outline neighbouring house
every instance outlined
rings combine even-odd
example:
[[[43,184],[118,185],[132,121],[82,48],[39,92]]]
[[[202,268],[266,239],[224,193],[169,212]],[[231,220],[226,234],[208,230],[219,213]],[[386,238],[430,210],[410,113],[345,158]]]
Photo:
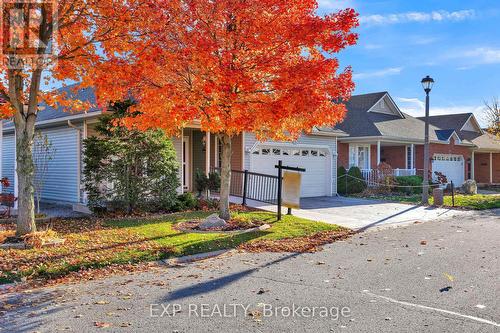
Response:
[[[301,195],[305,197],[328,196],[337,194],[336,180],[337,166],[337,138],[346,135],[342,131],[330,128],[316,128],[308,135],[304,135],[294,142],[258,142],[252,133],[243,133],[233,138],[232,166],[234,170],[247,170],[257,174],[276,175],[275,165],[282,159],[284,165],[298,166],[306,168],[303,178],[303,185]],[[82,164],[83,140],[95,133],[94,127],[103,111],[96,108],[80,113],[66,113],[62,108],[56,109],[46,106],[39,112],[36,128],[48,137],[56,151],[54,157],[49,163],[49,168],[42,194],[42,201],[70,204],[77,210],[86,210],[86,194],[83,187]],[[221,149],[216,135],[201,131],[199,123],[194,122],[182,130],[180,136],[172,138],[180,166],[179,171],[179,178],[182,184],[179,192],[195,191],[194,186],[196,169],[207,173],[221,165]],[[12,121],[3,121],[3,133],[1,163],[2,177],[8,177],[11,181],[10,187],[1,190],[17,194],[15,168],[15,131]],[[95,96],[92,89],[81,89],[73,93],[74,86],[64,87],[73,98],[95,104]],[[233,190],[242,184],[233,176]],[[273,185],[267,191],[273,192]]]
[[[392,166],[395,176],[423,174],[424,162],[424,118],[415,118],[401,111],[387,91],[353,96],[347,104],[348,113],[343,122],[335,127],[349,135],[338,138],[338,164],[345,167],[358,166],[366,179],[371,179],[378,164],[385,162]],[[473,114],[468,114],[430,117],[430,153],[429,168],[436,179],[436,172],[440,172],[447,176],[448,181],[453,181],[456,186],[460,186],[466,179],[475,179],[480,183],[498,183],[500,176],[499,156],[500,150],[500,141],[482,130]]]
[[[453,131],[462,139],[473,143],[474,147],[472,150],[470,160],[468,160],[469,169],[468,179],[474,179],[480,184],[500,184],[500,138],[493,135],[482,130],[473,113],[464,113],[462,114],[431,116],[429,120],[432,125],[445,129],[448,131]]]

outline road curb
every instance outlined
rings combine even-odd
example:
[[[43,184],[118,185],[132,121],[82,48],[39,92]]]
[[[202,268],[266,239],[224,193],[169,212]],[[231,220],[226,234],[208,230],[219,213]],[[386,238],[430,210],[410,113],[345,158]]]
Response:
[[[184,256],[180,257],[161,260],[158,263],[162,265],[172,266],[176,266],[188,263],[195,262],[203,260],[220,256],[224,254],[232,253],[236,253],[238,251],[234,249],[227,249],[225,250],[221,250],[191,255]]]

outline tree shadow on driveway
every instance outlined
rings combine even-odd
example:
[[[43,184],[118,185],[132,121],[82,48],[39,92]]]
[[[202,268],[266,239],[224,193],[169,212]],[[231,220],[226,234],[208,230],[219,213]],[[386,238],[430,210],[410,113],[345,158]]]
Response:
[[[163,301],[168,302],[176,301],[185,298],[216,291],[229,285],[263,268],[265,268],[296,257],[302,253],[292,253],[285,256],[254,268],[249,269],[234,273],[215,279],[193,285],[176,290],[170,293]]]

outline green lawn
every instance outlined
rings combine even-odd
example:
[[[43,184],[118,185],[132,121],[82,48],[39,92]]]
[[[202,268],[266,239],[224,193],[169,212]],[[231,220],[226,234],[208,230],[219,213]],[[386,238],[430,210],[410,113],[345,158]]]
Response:
[[[469,209],[480,210],[500,208],[500,195],[485,195],[481,194],[473,195],[455,195],[455,207],[465,208]],[[452,196],[444,196],[444,205],[451,207],[452,205]],[[431,204],[433,201],[431,197]]]
[[[104,268],[137,263],[222,249],[234,248],[244,243],[259,240],[276,240],[310,235],[323,231],[341,231],[341,227],[285,215],[282,221],[276,222],[275,214],[266,212],[244,212],[234,213],[235,216],[256,220],[261,220],[272,225],[269,230],[236,235],[216,233],[210,234],[184,234],[172,228],[174,224],[208,216],[211,212],[189,212],[172,214],[161,218],[151,219],[125,219],[93,221],[89,220],[74,220],[54,222],[51,228],[67,241],[63,246],[48,248],[24,250],[0,250],[0,283],[3,283],[24,278],[30,279],[41,278],[61,278],[73,272],[79,272],[88,268]]]
[[[467,209],[480,210],[500,208],[500,195],[485,195],[481,194],[473,195],[456,194],[455,197],[455,207]],[[356,195],[353,197],[361,198],[381,200],[417,204],[421,202],[421,195],[408,195],[400,194],[402,195],[393,194],[389,195],[381,194],[375,194],[371,195]],[[453,206],[451,194],[444,197],[444,206],[449,207]],[[429,200],[429,204],[433,205],[433,198],[430,194]]]

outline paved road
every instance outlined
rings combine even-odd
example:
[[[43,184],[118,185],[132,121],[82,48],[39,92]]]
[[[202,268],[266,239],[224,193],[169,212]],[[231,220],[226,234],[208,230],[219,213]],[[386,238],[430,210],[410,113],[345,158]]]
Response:
[[[8,295],[10,302],[24,301],[22,306],[0,317],[0,332],[55,332],[59,331],[82,332],[356,332],[499,332],[500,308],[498,303],[500,267],[499,257],[500,235],[500,218],[493,215],[475,215],[461,219],[429,222],[360,234],[349,240],[327,246],[324,251],[312,254],[259,254],[237,253],[180,267],[165,267],[149,272],[111,278],[77,285],[61,286],[20,295]],[[294,305],[301,308],[292,316],[286,308]],[[111,327],[97,328],[96,324]]]

